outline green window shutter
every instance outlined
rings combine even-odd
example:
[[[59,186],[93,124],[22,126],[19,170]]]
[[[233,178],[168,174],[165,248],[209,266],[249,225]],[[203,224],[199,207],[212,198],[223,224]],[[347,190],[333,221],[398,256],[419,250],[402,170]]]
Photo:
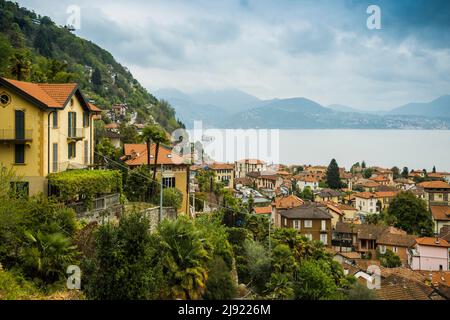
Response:
[[[57,111],[54,111],[53,116],[53,128],[57,128],[58,126],[58,115]]]
[[[16,110],[15,113],[15,138],[18,139],[24,139],[25,137],[25,121],[24,112],[20,110]]]
[[[58,145],[59,144],[55,143],[53,145],[53,172],[57,172],[58,170]]]
[[[25,145],[23,144],[16,144],[15,147],[15,163],[17,164],[21,164],[25,163],[25,158],[24,160],[25,154]]]
[[[72,112],[69,112],[68,115],[68,137],[71,137],[72,135]],[[70,151],[70,148],[69,149]]]

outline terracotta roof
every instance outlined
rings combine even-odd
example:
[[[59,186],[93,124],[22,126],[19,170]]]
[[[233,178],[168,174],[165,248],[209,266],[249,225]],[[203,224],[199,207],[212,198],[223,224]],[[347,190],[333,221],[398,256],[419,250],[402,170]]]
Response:
[[[415,240],[417,244],[428,246],[433,246],[438,247],[449,248],[450,246],[450,245],[446,240],[433,237],[424,237],[420,238],[416,238]]]
[[[434,271],[436,272],[432,272],[432,282],[435,286],[436,285],[440,283],[450,286],[450,271],[444,271],[438,272]]]
[[[334,203],[327,202],[326,204],[327,208],[338,214],[342,216],[343,214],[344,216],[344,212],[337,207]]]
[[[375,292],[379,299],[384,300],[430,300],[430,296],[433,291],[431,287],[417,281],[411,280],[402,276],[394,274],[392,274],[386,277],[382,277],[381,286],[379,290],[378,288]]]
[[[300,177],[296,180],[300,181],[309,182],[314,183],[314,182],[318,183],[319,181],[320,180],[314,177],[306,176],[303,177]]]
[[[431,205],[430,208],[430,210],[432,214],[434,220],[446,221],[450,221],[450,206],[443,206]]]
[[[388,181],[390,180],[383,176],[375,176],[377,177],[372,177],[368,179],[376,182],[379,181],[381,182],[384,181]]]
[[[238,163],[255,164],[265,164],[265,162],[257,159],[243,159],[236,162]]]
[[[272,208],[271,206],[267,206],[265,207],[254,207],[255,214],[271,214],[272,212]]]
[[[291,208],[298,207],[304,204],[304,201],[298,197],[294,195],[288,195],[290,196],[277,197],[275,200],[275,205],[277,209],[286,209]]]
[[[376,198],[375,194],[370,192],[358,192],[360,193],[355,193],[354,196],[356,198],[360,198],[367,199]]]
[[[208,169],[209,168],[213,170],[234,170],[234,165],[225,163],[213,163],[215,164],[208,165]]]
[[[443,181],[428,181],[420,183],[418,185],[426,189],[450,189],[450,185],[447,183]]]
[[[361,259],[361,254],[357,252],[337,252],[336,254],[340,255],[348,259]]]
[[[89,107],[90,111],[95,112],[101,112],[102,110],[100,109],[95,105],[91,103],[87,103],[88,107]]]
[[[381,244],[397,246],[406,247],[408,248],[414,245],[415,241],[415,236],[411,235],[403,234],[395,234],[387,232],[383,232],[377,240],[377,244]]]
[[[445,240],[450,243],[450,226],[445,226],[441,228],[440,231],[439,237]]]
[[[2,78],[6,82],[32,97],[40,102],[50,108],[63,108],[65,103],[77,87],[77,84],[73,83],[61,84],[56,84],[34,83]]]
[[[145,152],[147,147],[146,144],[124,144],[124,151],[125,155],[132,155],[133,152],[140,153]]]
[[[124,147],[125,155],[133,157],[125,161],[126,165],[132,166],[147,165],[147,149],[145,144],[125,144]],[[160,146],[159,151],[157,164],[170,165],[184,164],[184,159],[177,154],[173,154],[171,150],[164,146]],[[154,164],[155,160],[154,155],[155,157],[156,145],[154,144],[151,145],[150,153],[151,155],[150,164]]]
[[[376,197],[379,198],[385,198],[394,197],[399,193],[396,191],[376,191],[375,194]]]

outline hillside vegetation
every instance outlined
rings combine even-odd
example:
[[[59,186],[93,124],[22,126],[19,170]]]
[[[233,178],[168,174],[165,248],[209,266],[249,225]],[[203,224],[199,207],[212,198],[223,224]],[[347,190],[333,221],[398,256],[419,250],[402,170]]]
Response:
[[[77,82],[86,96],[102,109],[109,109],[113,104],[126,103],[132,111],[137,112],[137,121],[143,123],[148,122],[151,116],[167,130],[170,131],[183,125],[175,119],[175,110],[166,104],[160,104],[157,99],[144,88],[139,83],[125,67],[118,63],[110,53],[89,41],[78,37],[65,27],[59,27],[48,17],[39,15],[21,7],[16,3],[0,0],[0,76],[26,81],[55,83],[72,82]]]

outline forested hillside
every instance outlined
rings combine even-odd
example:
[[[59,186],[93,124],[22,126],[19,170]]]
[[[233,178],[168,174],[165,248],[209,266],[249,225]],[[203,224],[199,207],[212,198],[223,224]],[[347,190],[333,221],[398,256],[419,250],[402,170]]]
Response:
[[[127,103],[131,110],[137,112],[139,123],[149,121],[150,115],[166,129],[170,131],[183,125],[175,119],[175,110],[166,104],[159,104],[157,99],[144,88],[139,83],[125,67],[118,63],[110,53],[91,42],[78,37],[65,27],[58,26],[48,17],[39,15],[21,7],[16,3],[0,0],[0,76],[27,81],[56,83],[65,82],[78,82],[86,96],[102,109],[109,109],[114,104]]]

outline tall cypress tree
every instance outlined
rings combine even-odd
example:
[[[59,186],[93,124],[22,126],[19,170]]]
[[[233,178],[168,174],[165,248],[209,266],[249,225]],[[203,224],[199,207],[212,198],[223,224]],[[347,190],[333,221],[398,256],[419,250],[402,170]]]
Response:
[[[330,188],[335,189],[339,189],[341,186],[340,176],[339,172],[339,168],[337,163],[335,159],[332,159],[328,167],[327,172],[327,183]]]

